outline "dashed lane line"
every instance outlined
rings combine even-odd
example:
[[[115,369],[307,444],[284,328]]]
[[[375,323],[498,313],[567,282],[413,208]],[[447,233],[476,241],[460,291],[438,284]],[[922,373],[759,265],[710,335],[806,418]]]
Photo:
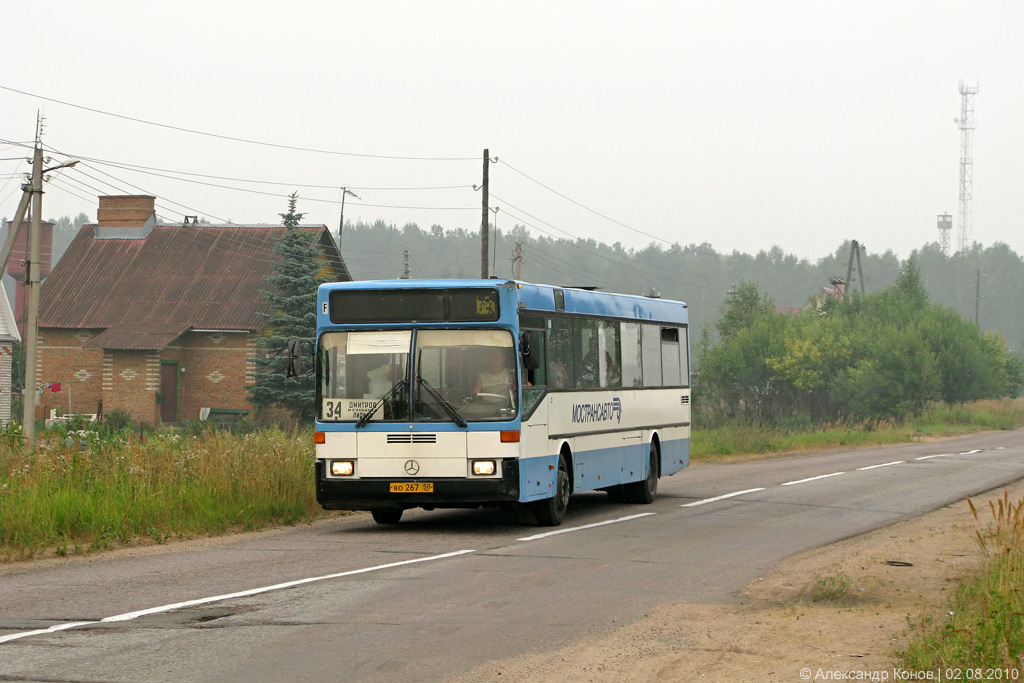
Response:
[[[628,521],[657,514],[658,513],[642,513],[634,515],[585,525],[577,527],[567,528],[539,534],[517,539],[519,541],[530,541],[557,535],[574,532],[582,530]]]
[[[884,467],[901,464],[905,463],[905,461],[896,461],[869,466],[857,468],[858,471],[864,471]]]
[[[841,475],[847,472],[835,472],[833,473],[827,474],[794,481],[786,482],[779,485],[782,486],[787,486],[796,485],[804,483],[822,479]]]
[[[475,552],[476,550],[467,549],[426,557],[417,558],[320,576],[306,578],[232,593],[185,601],[112,616],[95,621],[72,622],[60,624],[47,628],[0,636],[0,644],[26,637],[95,624],[128,621],[142,616],[173,611],[188,607],[250,596],[325,580],[349,576],[402,566],[448,558]]]
[[[711,498],[701,500],[681,505],[681,507],[694,507],[746,494],[766,490],[762,487],[739,491],[730,493]]]

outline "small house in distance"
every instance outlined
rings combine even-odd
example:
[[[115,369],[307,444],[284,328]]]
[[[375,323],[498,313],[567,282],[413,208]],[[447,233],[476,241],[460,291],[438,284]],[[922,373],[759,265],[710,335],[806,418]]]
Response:
[[[263,293],[271,287],[266,278],[279,260],[274,246],[287,229],[281,225],[251,225],[157,224],[153,196],[100,196],[96,225],[84,225],[40,290],[38,377],[41,385],[60,383],[61,393],[42,392],[36,418],[49,417],[52,411],[89,414],[117,409],[129,412],[135,419],[152,425],[200,419],[212,410],[243,414],[253,411],[247,390],[255,381],[258,340],[266,328],[263,314],[273,313]],[[326,225],[295,227],[317,241],[322,259],[321,274],[329,280],[346,281],[352,278]]]
[[[0,427],[5,428],[10,424],[12,403],[13,349],[14,343],[21,340],[13,312],[10,305],[4,286],[0,282]]]

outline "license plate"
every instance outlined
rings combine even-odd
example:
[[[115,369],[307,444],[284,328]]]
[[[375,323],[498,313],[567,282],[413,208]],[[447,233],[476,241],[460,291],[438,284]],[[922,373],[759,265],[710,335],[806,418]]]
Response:
[[[434,493],[434,484],[431,482],[392,482],[390,485],[390,491],[394,493]]]

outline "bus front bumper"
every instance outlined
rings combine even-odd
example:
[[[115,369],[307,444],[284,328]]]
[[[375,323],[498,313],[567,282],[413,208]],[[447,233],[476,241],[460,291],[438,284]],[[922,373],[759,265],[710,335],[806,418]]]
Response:
[[[316,501],[326,510],[346,510],[405,509],[417,507],[437,508],[452,507],[474,507],[485,505],[518,502],[520,498],[519,468],[517,459],[503,459],[501,468],[502,476],[498,478],[436,478],[429,480],[433,485],[433,493],[395,493],[391,491],[391,483],[406,483],[427,481],[408,477],[344,479],[326,477],[325,462],[318,459],[315,464]]]

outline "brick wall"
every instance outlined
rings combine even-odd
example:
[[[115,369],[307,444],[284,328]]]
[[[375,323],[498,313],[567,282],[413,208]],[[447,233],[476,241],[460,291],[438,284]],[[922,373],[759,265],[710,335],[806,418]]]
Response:
[[[72,330],[45,328],[40,331],[38,373],[40,384],[62,381],[62,391],[58,393],[44,392],[36,412],[38,418],[44,418],[54,408],[67,413],[70,384],[71,412],[94,414],[102,398],[104,413],[116,408],[127,411],[137,420],[153,425],[160,424],[160,405],[156,402],[157,392],[161,392],[161,365],[168,361],[175,363],[178,371],[177,420],[198,420],[201,407],[246,409],[253,411],[246,389],[254,382],[257,335],[248,333],[187,332],[161,352],[86,349],[82,346],[102,330]],[[162,400],[174,400],[169,396],[163,396]]]
[[[159,356],[156,352],[142,351],[104,350],[103,404],[105,413],[116,408],[130,413],[134,418],[152,426],[160,424],[159,406],[156,402],[156,395],[159,385],[152,383],[149,371],[154,356],[159,363]]]
[[[198,420],[201,407],[244,409],[252,411],[253,407],[248,397],[247,388],[253,381],[250,374],[255,372],[256,335],[249,333],[219,332],[188,332],[177,339],[164,351],[163,358],[180,362],[178,393],[178,420]]]
[[[104,370],[104,352],[99,349],[83,349],[82,345],[97,335],[101,330],[85,330],[42,328],[39,332],[39,344],[37,356],[37,379],[40,385],[53,382],[62,382],[61,392],[55,393],[44,391],[36,411],[37,418],[48,417],[51,409],[58,408],[63,413],[68,411],[69,390],[72,404],[70,411],[87,414],[95,413],[102,395],[101,386]]]

